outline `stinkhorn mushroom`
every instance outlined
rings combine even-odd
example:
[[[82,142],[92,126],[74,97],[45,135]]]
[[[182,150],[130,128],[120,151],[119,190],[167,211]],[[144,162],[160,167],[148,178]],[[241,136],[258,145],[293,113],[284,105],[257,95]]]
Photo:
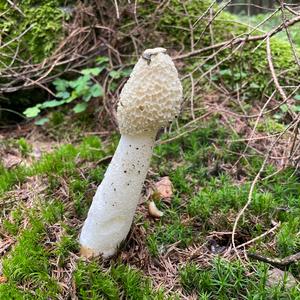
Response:
[[[82,229],[80,237],[81,255],[88,257],[101,255],[108,257],[114,254],[120,244],[126,237],[130,229],[134,215],[140,196],[142,188],[149,166],[157,133],[160,128],[167,125],[179,113],[182,99],[182,87],[174,64],[164,48],[146,49],[136,64],[130,77],[121,92],[117,110],[117,119],[121,135],[118,146],[105,174],[104,178],[97,190]]]

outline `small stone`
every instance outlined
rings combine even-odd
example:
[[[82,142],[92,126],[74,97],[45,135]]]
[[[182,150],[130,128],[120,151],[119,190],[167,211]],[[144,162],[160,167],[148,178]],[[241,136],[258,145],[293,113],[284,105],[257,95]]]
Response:
[[[269,287],[274,287],[279,286],[277,285],[283,286],[287,289],[290,289],[297,285],[298,283],[294,276],[289,272],[285,272],[277,268],[275,268],[273,269],[268,271],[267,278],[268,276],[266,284]]]

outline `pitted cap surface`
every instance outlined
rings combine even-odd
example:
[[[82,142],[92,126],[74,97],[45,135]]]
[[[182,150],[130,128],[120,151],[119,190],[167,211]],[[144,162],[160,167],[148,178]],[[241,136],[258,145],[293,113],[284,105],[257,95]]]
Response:
[[[146,49],[142,56],[137,62],[127,82],[124,86],[121,92],[117,112],[117,118],[121,134],[135,135],[155,131],[162,127],[166,126],[179,113],[182,99],[182,87],[178,77],[178,73],[172,60],[164,48]]]

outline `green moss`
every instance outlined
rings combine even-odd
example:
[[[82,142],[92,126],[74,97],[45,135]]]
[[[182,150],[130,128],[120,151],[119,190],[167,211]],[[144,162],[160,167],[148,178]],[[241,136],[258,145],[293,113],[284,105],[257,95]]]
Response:
[[[3,220],[2,226],[5,231],[11,235],[17,235],[19,227],[17,223],[11,222],[7,220]]]
[[[95,299],[108,299],[115,300],[120,299],[120,295],[124,295],[125,299],[151,299],[159,300],[166,299],[163,295],[163,291],[161,290],[155,292],[152,287],[150,279],[143,276],[141,272],[123,264],[113,265],[108,270],[104,270],[102,266],[95,262],[87,263],[79,262],[74,275],[78,296],[80,300]]]
[[[51,126],[56,127],[63,124],[63,123],[65,119],[65,115],[60,111],[54,111],[50,116],[50,124]]]
[[[0,162],[0,195],[5,191],[9,190],[13,185],[24,180],[26,177],[26,169],[23,167],[19,166],[15,168],[7,170]]]
[[[193,179],[186,180],[186,175],[191,173],[196,181],[197,179],[197,185],[202,184],[202,180],[208,177],[208,167],[211,168],[211,162],[218,161],[218,163],[234,161],[237,157],[231,153],[229,154],[225,151],[235,143],[226,143],[225,138],[232,138],[225,129],[217,125],[217,118],[213,118],[207,123],[203,123],[199,124],[199,129],[189,133],[188,138],[183,136],[172,142],[166,144],[158,145],[155,150],[155,156],[153,160],[154,165],[160,170],[160,174],[163,175],[167,174],[172,177],[172,181],[175,187],[184,192],[191,190]],[[169,135],[162,136],[162,141],[163,141],[173,137]],[[213,142],[217,143],[218,149],[211,143]],[[175,160],[176,162],[177,168],[173,167]],[[175,136],[181,133],[176,131]]]
[[[258,132],[260,132],[272,134],[284,131],[285,130],[285,126],[282,124],[271,118],[266,117],[265,119],[258,123],[257,127],[256,128]],[[254,125],[254,121],[253,124],[251,125]]]
[[[112,267],[111,272],[113,277],[121,286],[124,292],[127,299],[158,299],[156,300],[163,299],[160,292],[157,293],[153,291],[150,279],[143,276],[141,272],[130,267],[125,265],[120,264]]]
[[[70,181],[70,196],[74,203],[75,212],[79,218],[84,218],[87,214],[91,201],[87,201],[87,194],[88,184],[89,184],[87,180],[79,179],[74,179]]]
[[[29,0],[21,1],[18,5],[23,13],[23,16],[6,1],[2,0],[0,2],[0,10],[6,12],[0,19],[0,29],[4,36],[3,43],[6,43],[19,36],[26,30],[27,31],[21,38],[10,44],[10,47],[6,47],[4,50],[6,54],[14,54],[18,45],[20,46],[19,53],[24,60],[30,59],[34,62],[39,62],[51,53],[59,41],[63,34],[62,25],[64,15],[63,11],[59,8],[61,1],[53,0],[41,2]],[[4,61],[7,60],[4,56]]]
[[[88,179],[91,182],[98,184],[101,182],[104,176],[105,171],[107,166],[98,166],[91,170],[90,171]]]
[[[97,137],[89,137],[84,139],[82,143],[77,147],[67,143],[51,153],[43,155],[41,159],[33,163],[32,166],[28,167],[19,166],[8,170],[0,163],[0,194],[10,189],[14,185],[23,182],[28,177],[42,174],[51,177],[52,175],[59,176],[75,176],[77,173],[77,164],[80,162],[76,159],[80,158],[89,161],[97,160],[105,156],[106,152],[101,147],[101,140]],[[100,174],[97,175],[100,179]]]
[[[2,283],[4,284],[0,284],[0,292],[1,300],[32,300],[37,298],[35,297],[28,292],[25,292],[21,289],[16,286],[16,284],[12,283]]]
[[[182,222],[181,217],[182,217],[179,211],[174,209],[167,210],[166,208],[161,210],[165,211],[164,212],[164,216],[157,223],[152,233],[147,236],[147,243],[150,254],[157,257],[160,253],[164,253],[168,246],[174,243],[178,242],[177,247],[185,248],[193,242],[197,242],[197,238],[193,231],[191,224],[187,224]]]
[[[29,173],[31,175],[40,174],[44,174],[48,175],[54,173],[61,176],[64,174],[73,174],[76,168],[76,164],[75,159],[78,154],[78,151],[73,145],[67,144],[60,147],[59,149],[52,153],[44,155],[41,160],[34,164]]]
[[[64,205],[61,201],[57,200],[54,200],[49,203],[49,202],[42,204],[42,213],[41,211],[42,219],[48,224],[54,224],[59,221],[63,219],[64,209]]]
[[[191,293],[194,291],[201,292],[209,290],[209,289],[213,284],[212,279],[213,281],[212,275],[209,271],[203,270],[200,269],[196,264],[192,263],[187,263],[185,266],[180,268],[179,272],[180,278],[180,282],[183,288],[187,293]]]
[[[4,230],[11,235],[17,235],[19,231],[20,226],[24,216],[24,209],[21,208],[23,207],[17,207],[11,211],[11,215],[10,213],[11,218],[10,220],[4,219],[2,225]]]
[[[180,191],[183,193],[191,193],[192,189],[190,182],[187,180],[187,176],[190,170],[186,167],[179,167],[175,170],[170,172],[170,178],[172,182],[175,189],[175,190]]]
[[[30,283],[31,286],[36,288],[38,293],[50,296],[56,295],[58,291],[58,285],[52,277],[51,279],[49,260],[49,254],[43,246],[41,242],[46,234],[42,222],[36,219],[31,221],[32,227],[24,230],[18,238],[17,243],[13,250],[11,251],[9,256],[3,260],[3,273],[6,278],[8,278],[10,284],[26,284]]]
[[[102,147],[101,142],[99,138],[95,136],[91,136],[84,138],[79,149],[80,157],[81,157],[90,161],[97,160],[98,160],[103,157],[105,153],[104,152],[102,149]]]
[[[60,266],[64,266],[71,251],[72,252],[78,252],[79,248],[79,246],[76,235],[64,234],[56,244],[53,253],[58,259]]]
[[[285,257],[296,253],[299,252],[300,248],[300,238],[299,234],[300,222],[300,218],[295,215],[292,216],[294,217],[290,217],[289,220],[282,225],[277,235],[276,234],[277,240],[277,245],[278,251],[280,254],[280,256]]]
[[[204,222],[209,219],[213,211],[216,211],[221,209],[224,213],[233,208],[238,208],[244,204],[247,198],[248,192],[248,187],[243,189],[233,185],[226,180],[220,180],[219,183],[216,179],[212,179],[211,182],[207,182],[207,186],[206,186],[196,195],[192,198],[188,204],[187,209],[190,215],[198,218]]]
[[[255,265],[256,272],[249,273],[239,261],[228,262],[218,258],[213,263],[211,268],[203,269],[194,263],[188,263],[180,269],[180,282],[185,292],[189,295],[196,292],[199,296],[199,299],[219,299],[223,300],[236,299],[297,299],[299,291],[299,285],[292,288],[286,288],[279,285],[274,287],[268,287],[266,284],[267,278],[268,266],[264,264],[259,264]]]
[[[25,138],[21,138],[16,142],[19,149],[22,155],[23,156],[27,156],[32,150],[32,146],[27,142]]]
[[[159,16],[159,21],[157,24],[157,29],[163,32],[167,32],[169,36],[169,42],[176,43],[178,47],[180,42],[186,45],[190,45],[190,21],[193,25],[208,8],[211,4],[211,1],[206,0],[201,2],[195,0],[191,1],[187,1],[183,4],[180,0],[171,0],[165,8]],[[247,28],[247,26],[235,22],[237,18],[226,12],[222,12],[220,16],[214,21],[213,26],[215,42],[220,42],[233,37],[232,35],[238,35],[244,32]],[[201,47],[209,45],[211,42],[211,38],[209,28],[206,28],[206,23],[202,19],[194,29],[193,33],[195,41],[197,41],[201,38],[199,45]],[[213,8],[217,9],[216,4]]]
[[[85,300],[92,299],[94,300],[99,299],[118,299],[120,292],[119,288],[115,281],[108,272],[103,272],[100,266],[96,263],[85,264],[84,262],[79,262],[77,269],[74,274],[74,278],[77,292],[79,299]]]

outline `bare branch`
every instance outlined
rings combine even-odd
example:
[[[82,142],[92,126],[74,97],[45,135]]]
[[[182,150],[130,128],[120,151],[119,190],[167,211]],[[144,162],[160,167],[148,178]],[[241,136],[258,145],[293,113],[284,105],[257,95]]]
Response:
[[[244,38],[236,37],[235,37],[228,41],[223,42],[213,45],[200,49],[184,54],[173,57],[173,60],[185,59],[191,57],[198,55],[204,52],[210,51],[214,49],[218,49],[222,47],[227,45],[234,46],[241,43],[248,42],[258,41],[266,39],[268,37],[270,38],[287,27],[293,26],[295,24],[299,22],[300,22],[300,16],[296,16],[295,18],[291,19],[286,22],[281,24],[270,32],[262,35],[248,36]]]

